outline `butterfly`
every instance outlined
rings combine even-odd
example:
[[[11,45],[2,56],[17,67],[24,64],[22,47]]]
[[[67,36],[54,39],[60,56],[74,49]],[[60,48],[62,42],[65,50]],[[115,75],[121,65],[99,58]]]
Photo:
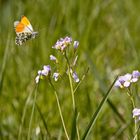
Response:
[[[21,45],[27,41],[31,39],[34,39],[38,34],[38,32],[34,32],[33,28],[30,22],[27,18],[26,16],[22,16],[20,21],[16,21],[14,22],[14,26],[16,34],[15,42],[17,45]]]

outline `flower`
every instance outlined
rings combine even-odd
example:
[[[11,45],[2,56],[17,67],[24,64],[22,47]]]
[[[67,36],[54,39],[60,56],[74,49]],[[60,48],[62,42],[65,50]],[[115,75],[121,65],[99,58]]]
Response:
[[[40,77],[38,74],[35,79],[35,82],[38,83],[39,83]]]
[[[131,73],[133,74],[128,73],[123,76],[119,76],[116,82],[115,81],[115,86],[118,87],[122,88],[127,87],[128,87],[132,84],[131,83],[137,82],[139,77],[140,77],[140,72],[137,70],[136,70]]]
[[[74,45],[74,50],[76,50],[78,48],[79,44],[79,42],[78,41],[74,41],[73,47]]]
[[[38,74],[35,79],[36,83],[39,83],[40,77],[42,75],[42,71],[40,70],[39,69]]]
[[[72,42],[72,38],[70,37],[64,37],[66,38],[61,38],[58,40],[57,41],[55,45],[51,47],[53,48],[61,51],[61,52],[65,52],[64,51]]]
[[[52,55],[50,55],[50,60],[56,62],[54,63],[58,63],[58,61],[56,57]]]
[[[123,76],[119,76],[116,82],[115,81],[115,86],[118,87],[122,88],[125,87],[129,87],[131,82],[132,75],[128,73]]]
[[[78,83],[80,81],[78,77],[76,72],[73,72],[72,75],[73,78],[76,83]]]
[[[78,83],[80,81],[76,72],[71,69],[73,68],[70,68],[70,73],[75,82]],[[68,69],[66,73],[68,74]]]
[[[43,68],[43,70],[39,70],[38,73],[38,74],[35,79],[35,82],[38,83],[39,83],[39,80],[42,79],[43,79],[44,75],[46,77],[50,74],[51,70],[51,67],[48,65],[44,65]]]
[[[136,117],[139,121],[140,119],[140,109],[136,108],[134,108],[132,112],[133,114],[133,118],[135,118]]]
[[[60,74],[58,73],[54,73],[53,76],[54,80],[57,81],[59,77]]]
[[[41,75],[46,76],[48,76],[51,71],[51,69],[50,65],[46,65],[48,66],[44,65],[43,68],[42,72],[41,70]]]
[[[132,82],[137,82],[139,77],[140,77],[140,72],[137,70],[136,70],[132,72]]]
[[[38,125],[35,130],[36,136],[39,135],[40,131],[40,127]]]

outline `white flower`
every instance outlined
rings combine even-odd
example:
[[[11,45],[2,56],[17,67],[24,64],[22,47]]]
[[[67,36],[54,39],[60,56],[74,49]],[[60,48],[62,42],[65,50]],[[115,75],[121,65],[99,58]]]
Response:
[[[40,131],[40,127],[39,126],[37,127],[36,128],[35,130],[36,136],[39,135]]]
[[[140,118],[140,109],[136,108],[134,108],[132,112],[133,114],[133,118],[135,118],[136,117],[139,122]]]
[[[59,77],[60,74],[58,73],[54,73],[53,76],[54,80],[57,81]]]
[[[56,62],[54,63],[58,63],[58,61],[56,57],[52,55],[50,55],[50,60]]]
[[[71,44],[72,40],[72,38],[70,37],[66,37],[64,38],[60,38],[59,41],[58,39],[56,43],[52,48],[59,50],[62,52],[64,52],[65,49]]]
[[[140,77],[140,72],[137,70],[136,70],[132,72],[132,77],[131,82],[137,82],[139,77]]]
[[[74,50],[76,50],[78,48],[79,44],[79,42],[78,41],[74,41],[73,47],[74,45]]]
[[[78,83],[80,81],[78,77],[76,72],[73,72],[72,75],[73,78],[76,83]]]
[[[116,82],[115,81],[115,86],[118,87],[122,88],[125,87],[129,87],[131,83],[131,81],[132,75],[128,73],[123,76],[119,76]]]
[[[50,74],[51,68],[48,64],[47,66],[45,65],[43,66],[42,75],[47,76],[48,76],[49,72]]]
[[[38,74],[35,79],[35,81],[38,85],[40,78],[40,76]]]
[[[139,77],[140,77],[140,72],[138,70],[134,70],[132,73],[133,74],[128,73],[123,76],[119,76],[116,82],[115,81],[115,86],[118,87],[122,88],[127,87],[128,87],[132,84],[131,83],[137,82]]]
[[[45,75],[46,77],[50,74],[51,70],[51,68],[48,64],[47,67],[45,64],[43,67],[43,70],[39,70],[38,73],[37,77],[36,75],[35,81],[38,85],[40,78],[43,78]]]

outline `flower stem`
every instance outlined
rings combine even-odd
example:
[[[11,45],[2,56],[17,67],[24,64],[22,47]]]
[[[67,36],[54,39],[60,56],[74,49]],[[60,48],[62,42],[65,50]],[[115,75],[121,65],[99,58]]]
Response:
[[[72,98],[73,109],[75,113],[75,100],[74,91],[73,87],[71,74],[70,69],[71,71],[69,60],[66,54],[66,51],[65,54],[65,59],[67,60],[68,70],[68,74],[70,86]]]
[[[130,88],[127,88],[127,94],[130,98],[133,108],[133,109],[137,107],[136,106],[134,100],[133,95]],[[134,140],[138,140],[137,131],[137,123],[136,116],[134,122],[135,120],[135,133]]]
[[[75,110],[75,102],[74,91],[72,81],[70,70],[69,66],[68,68],[68,73],[70,85],[72,98],[73,108],[74,112]]]
[[[75,94],[78,88],[85,78],[89,70],[89,66],[86,71],[83,75],[81,79],[80,78],[80,83],[79,81],[75,89],[74,90],[74,94]]]
[[[61,119],[64,131],[67,138],[67,140],[69,140],[69,138],[66,128],[64,120],[62,113],[62,112],[59,99],[57,93],[56,89],[55,88],[50,79],[49,80],[50,84],[52,87],[54,91],[54,92],[56,98],[59,111],[59,112]]]
[[[78,125],[77,125],[76,126],[77,136],[77,140],[80,140],[79,128]],[[78,124],[79,112],[76,119],[76,124],[77,124]]]

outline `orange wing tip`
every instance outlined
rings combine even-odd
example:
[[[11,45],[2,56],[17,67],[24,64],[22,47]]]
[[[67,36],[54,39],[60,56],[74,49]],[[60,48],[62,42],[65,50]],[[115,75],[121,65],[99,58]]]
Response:
[[[21,23],[27,26],[31,24],[30,23],[27,17],[26,16],[22,16],[21,21]]]
[[[18,23],[15,29],[16,31],[16,33],[23,32],[25,28],[24,24],[20,23]]]

